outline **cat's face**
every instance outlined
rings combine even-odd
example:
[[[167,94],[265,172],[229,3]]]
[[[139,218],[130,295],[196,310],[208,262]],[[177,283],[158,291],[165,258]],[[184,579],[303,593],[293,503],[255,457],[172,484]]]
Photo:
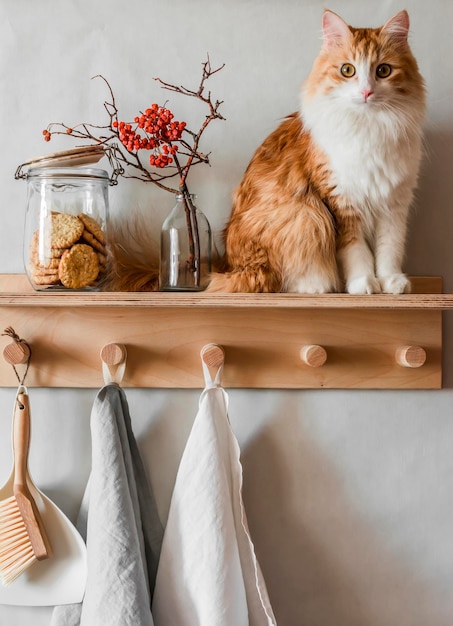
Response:
[[[326,10],[323,16],[323,46],[305,86],[305,98],[319,100],[320,96],[333,104],[339,110],[361,110],[367,115],[374,109],[388,110],[404,108],[415,101],[423,102],[424,98],[423,80],[418,71],[417,64],[410,50],[407,40],[409,21],[407,13],[403,10],[379,29],[360,29],[349,27],[338,15]]]

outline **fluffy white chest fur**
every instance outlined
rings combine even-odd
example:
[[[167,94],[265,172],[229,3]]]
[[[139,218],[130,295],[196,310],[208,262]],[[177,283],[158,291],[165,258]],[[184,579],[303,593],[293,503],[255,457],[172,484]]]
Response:
[[[421,150],[421,136],[419,124],[415,124],[410,102],[393,110],[386,104],[360,101],[357,97],[340,98],[336,97],[330,98],[324,94],[306,101],[302,100],[302,115],[305,127],[310,133],[313,140],[326,156],[330,173],[329,184],[340,206],[361,215],[363,238],[339,251],[338,258],[349,293],[370,293],[382,291],[400,293],[409,289],[409,283],[401,270],[408,213],[417,176]],[[302,282],[298,290],[322,289]]]
[[[412,132],[410,123],[405,128],[401,124],[401,116],[397,121],[388,111],[382,112],[371,104],[362,104],[361,108],[339,111],[335,107],[323,106],[316,102],[303,109],[304,120],[315,142],[328,157],[329,167],[332,174],[330,183],[335,187],[334,193],[359,211],[374,214],[388,210],[391,206],[400,205],[403,198],[411,199],[411,192],[417,176],[421,147],[421,140],[418,132]]]

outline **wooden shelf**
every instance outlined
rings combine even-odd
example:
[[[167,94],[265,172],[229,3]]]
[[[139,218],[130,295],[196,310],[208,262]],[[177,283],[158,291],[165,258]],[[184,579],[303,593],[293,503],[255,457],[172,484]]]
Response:
[[[441,388],[441,311],[453,309],[453,294],[441,294],[441,279],[437,277],[414,277],[412,294],[356,296],[345,294],[308,295],[288,294],[130,293],[34,291],[24,275],[0,275],[0,330],[10,325],[32,345],[32,363],[26,381],[29,386],[60,387],[99,387],[103,384],[99,351],[106,343],[124,343],[129,352],[124,387],[170,387],[201,388],[202,380],[199,351],[207,343],[214,342],[223,346],[226,354],[223,383],[227,387],[275,388]],[[424,365],[417,368],[402,367],[395,362],[395,353],[402,345],[418,345],[424,349],[427,357]],[[322,345],[327,353],[327,362],[314,369],[300,361],[300,348],[312,344]],[[3,361],[0,365],[0,386],[15,386],[17,381],[10,365]]]
[[[202,308],[248,308],[345,309],[379,309],[444,310],[453,309],[453,294],[438,293],[442,283],[440,277],[412,277],[413,293],[398,295],[379,294],[358,296],[346,294],[303,295],[294,293],[274,294],[213,294],[202,292],[195,293],[185,292],[153,292],[149,293],[113,292],[100,292],[34,291],[26,277],[20,274],[0,275],[0,306],[60,307],[153,307],[178,308],[192,306]],[[430,288],[433,292],[423,291]]]

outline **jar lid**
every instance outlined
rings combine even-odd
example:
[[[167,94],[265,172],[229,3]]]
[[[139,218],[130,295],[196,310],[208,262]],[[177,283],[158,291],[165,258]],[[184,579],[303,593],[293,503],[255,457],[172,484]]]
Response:
[[[57,152],[42,156],[36,157],[22,164],[22,167],[26,166],[30,168],[45,167],[72,167],[97,163],[105,154],[104,147],[99,145],[93,145],[91,146],[84,146],[75,148],[70,150]]]
[[[70,167],[34,167],[29,169],[24,177],[28,179],[43,179],[47,180],[52,179],[95,179],[110,180],[107,171],[98,168],[82,167],[78,167],[74,168]]]
[[[76,177],[89,175],[87,169],[83,170],[80,166],[90,165],[98,162],[102,157],[106,156],[112,168],[112,173],[109,179],[110,185],[116,185],[119,176],[123,174],[124,170],[118,158],[119,151],[116,145],[98,145],[83,146],[65,151],[57,152],[31,159],[20,165],[18,167],[15,173],[15,179],[26,179],[30,176],[52,176],[51,170],[65,169],[65,175],[69,177]],[[91,175],[96,177],[105,178],[109,175],[103,170],[91,170]],[[25,172],[23,168],[27,168]]]
[[[97,163],[106,153],[104,146],[96,145],[91,146],[84,146],[65,151],[57,152],[33,158],[25,162],[18,167],[15,174],[15,179],[27,179],[32,169],[34,173],[39,170],[45,170],[48,168],[69,168]],[[23,172],[23,168],[28,168],[27,172]]]

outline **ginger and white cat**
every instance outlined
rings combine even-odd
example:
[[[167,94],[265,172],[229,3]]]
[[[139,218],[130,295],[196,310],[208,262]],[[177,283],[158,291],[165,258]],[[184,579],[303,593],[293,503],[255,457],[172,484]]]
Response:
[[[422,126],[425,110],[425,86],[408,43],[409,19],[406,11],[400,12],[378,29],[352,28],[332,11],[325,11],[322,18],[323,44],[312,70],[303,86],[300,112],[288,116],[257,150],[236,193],[232,213],[225,232],[225,270],[213,275],[208,290],[232,292],[277,292],[322,293],[343,290],[353,294],[402,293],[409,290],[410,284],[402,269],[409,209],[417,179],[422,150]]]

